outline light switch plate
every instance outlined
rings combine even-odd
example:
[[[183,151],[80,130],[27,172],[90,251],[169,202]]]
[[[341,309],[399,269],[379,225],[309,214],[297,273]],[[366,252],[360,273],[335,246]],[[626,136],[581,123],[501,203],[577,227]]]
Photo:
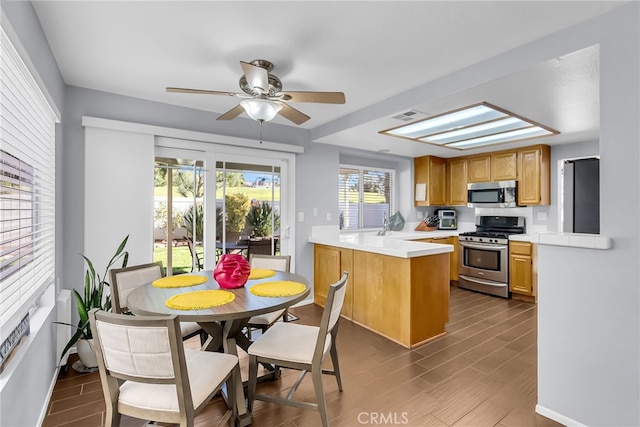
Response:
[[[304,222],[304,212],[299,212],[298,215],[298,221],[300,222]]]
[[[327,213],[326,215],[326,219],[327,221],[331,221],[331,213]]]

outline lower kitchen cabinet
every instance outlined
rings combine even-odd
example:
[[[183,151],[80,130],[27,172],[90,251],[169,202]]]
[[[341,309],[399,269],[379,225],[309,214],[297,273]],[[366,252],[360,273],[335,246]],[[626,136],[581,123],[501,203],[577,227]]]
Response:
[[[536,277],[534,265],[535,257],[535,248],[533,244],[526,242],[511,241],[509,245],[509,286],[512,293],[512,298],[531,302],[535,302],[536,288]]]
[[[429,243],[445,244],[449,244],[453,246],[454,251],[450,253],[450,281],[458,281],[458,266],[459,262],[458,257],[459,257],[458,246],[458,236],[451,236],[449,237],[442,237],[423,239],[416,240],[414,241]]]
[[[325,307],[329,286],[338,281],[344,271],[349,273],[348,283],[342,310],[341,314],[348,319],[352,319],[353,291],[353,286],[349,286],[349,282],[352,278],[353,262],[353,250],[316,244],[314,247],[314,303],[323,307]]]
[[[407,258],[397,257],[364,251],[314,244],[314,303],[321,306],[325,305],[329,285],[337,280],[344,271],[349,271],[349,275],[342,315],[360,325],[408,348],[414,348],[446,333],[446,324],[449,314],[449,253],[444,253]]]

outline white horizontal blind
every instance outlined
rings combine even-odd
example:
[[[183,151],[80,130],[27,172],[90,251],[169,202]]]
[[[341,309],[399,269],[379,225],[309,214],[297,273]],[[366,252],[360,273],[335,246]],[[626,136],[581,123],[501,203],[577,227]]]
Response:
[[[339,193],[340,229],[351,230],[382,227],[384,215],[388,218],[393,207],[393,181],[396,173],[391,170],[342,165],[339,174]]]
[[[4,340],[37,300],[46,287],[54,281],[55,273],[55,130],[56,116],[36,82],[3,30],[0,43],[0,218],[0,339]]]

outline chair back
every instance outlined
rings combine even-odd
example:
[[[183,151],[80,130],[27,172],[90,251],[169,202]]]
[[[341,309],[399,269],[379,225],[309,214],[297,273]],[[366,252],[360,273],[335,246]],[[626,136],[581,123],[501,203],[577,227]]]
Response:
[[[102,387],[107,406],[108,419],[119,419],[119,415],[114,417],[114,412],[122,412],[119,403],[122,380],[134,384],[144,383],[146,385],[160,384],[159,388],[173,385],[180,419],[184,413],[188,417],[194,413],[193,399],[186,365],[184,349],[180,332],[180,326],[177,316],[133,316],[111,313],[94,309],[89,314],[94,340],[94,346],[97,356]],[[158,416],[158,410],[141,408],[133,412],[124,412],[139,418]],[[156,397],[162,401],[162,390],[145,388],[146,393],[159,392]],[[149,396],[135,396],[143,402]],[[167,407],[171,406],[168,400],[164,400]],[[162,409],[168,413],[170,409]]]
[[[271,255],[275,252],[272,252],[272,241],[274,245],[273,250],[275,250],[277,243],[277,239],[264,239],[260,240],[248,240],[248,257],[250,258],[252,254],[260,254]]]
[[[113,306],[112,309],[114,313],[126,313],[128,310],[127,299],[129,294],[138,287],[163,277],[162,261],[153,263],[145,264],[111,270],[111,290]]]
[[[201,257],[201,254],[197,252],[197,250],[193,240],[189,237],[186,237],[187,242],[192,258],[193,264],[192,271],[196,268],[201,271],[204,267],[204,263]]]
[[[289,255],[283,256],[279,256],[259,254],[249,254],[249,263],[252,268],[259,268],[268,269],[285,272],[290,272],[290,264],[291,258]]]
[[[327,298],[319,328],[319,332],[314,353],[314,358],[322,358],[325,347],[325,343],[329,334],[335,334],[341,311],[344,301],[348,276],[348,272],[343,272],[342,277],[335,283],[329,286]]]
[[[180,329],[180,325],[176,315],[166,316],[132,316],[110,313],[103,311],[93,310],[90,314],[91,327],[94,334],[95,351],[98,355],[99,365],[101,361],[106,374],[121,379],[141,382],[164,383],[176,383],[176,379],[187,374],[179,372],[181,368],[180,364],[184,359],[184,351]]]

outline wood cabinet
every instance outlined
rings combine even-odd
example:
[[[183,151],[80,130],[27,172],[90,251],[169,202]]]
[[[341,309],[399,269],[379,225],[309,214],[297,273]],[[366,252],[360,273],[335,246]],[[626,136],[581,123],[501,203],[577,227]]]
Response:
[[[469,169],[469,182],[483,182],[494,181],[513,180],[517,179],[517,151],[507,151],[483,155],[468,157]]]
[[[449,316],[449,296],[450,290],[449,279],[448,254],[440,254],[410,258],[401,258],[354,250],[354,273],[349,279],[348,286],[353,286],[353,321],[360,325],[392,340],[408,348],[414,348],[445,334],[447,320]]]
[[[510,151],[508,152],[504,152],[492,154],[490,159],[491,167],[491,181],[517,180],[517,151]]]
[[[453,252],[449,253],[450,263],[450,281],[458,281],[458,236],[451,236],[449,237],[438,237],[413,240],[419,242],[431,243],[444,244],[449,244],[453,246]]]
[[[416,193],[415,206],[463,206],[467,204],[467,183],[473,183],[494,181],[517,180],[518,192],[518,205],[522,206],[535,205],[550,205],[550,147],[546,145],[537,145],[518,149],[501,151],[488,154],[458,157],[446,159],[430,156],[423,156],[414,159],[414,172],[415,184],[422,184],[426,185],[425,195],[419,201]]]
[[[534,247],[531,243],[512,241],[509,245],[509,286],[512,293],[512,298],[526,300],[524,301],[535,302],[535,287],[534,258]]]
[[[466,206],[467,202],[467,184],[468,180],[467,173],[467,158],[453,158],[451,159],[447,159],[447,183],[448,187],[447,198],[447,205],[452,206]]]
[[[518,205],[550,205],[550,146],[540,145],[518,150]]]
[[[468,183],[482,182],[486,182],[491,181],[491,155],[483,155],[481,156],[473,156],[468,158]]]
[[[414,159],[414,192],[416,190],[414,206],[442,206],[446,204],[446,163],[445,159],[432,156],[422,156]],[[425,198],[419,197],[417,189],[420,184],[426,185]]]
[[[329,285],[337,281],[343,271],[348,271],[349,275],[342,315],[356,323],[408,348],[416,347],[445,334],[445,327],[449,314],[449,258],[447,253],[408,258],[402,258],[364,251],[314,244],[314,303],[321,306],[325,305]]]
[[[329,286],[339,280],[345,270],[351,275],[353,268],[353,250],[316,244],[314,247],[314,303],[323,307],[325,306],[328,293]],[[352,319],[353,287],[348,286],[345,294],[345,298],[341,314],[348,319]]]

